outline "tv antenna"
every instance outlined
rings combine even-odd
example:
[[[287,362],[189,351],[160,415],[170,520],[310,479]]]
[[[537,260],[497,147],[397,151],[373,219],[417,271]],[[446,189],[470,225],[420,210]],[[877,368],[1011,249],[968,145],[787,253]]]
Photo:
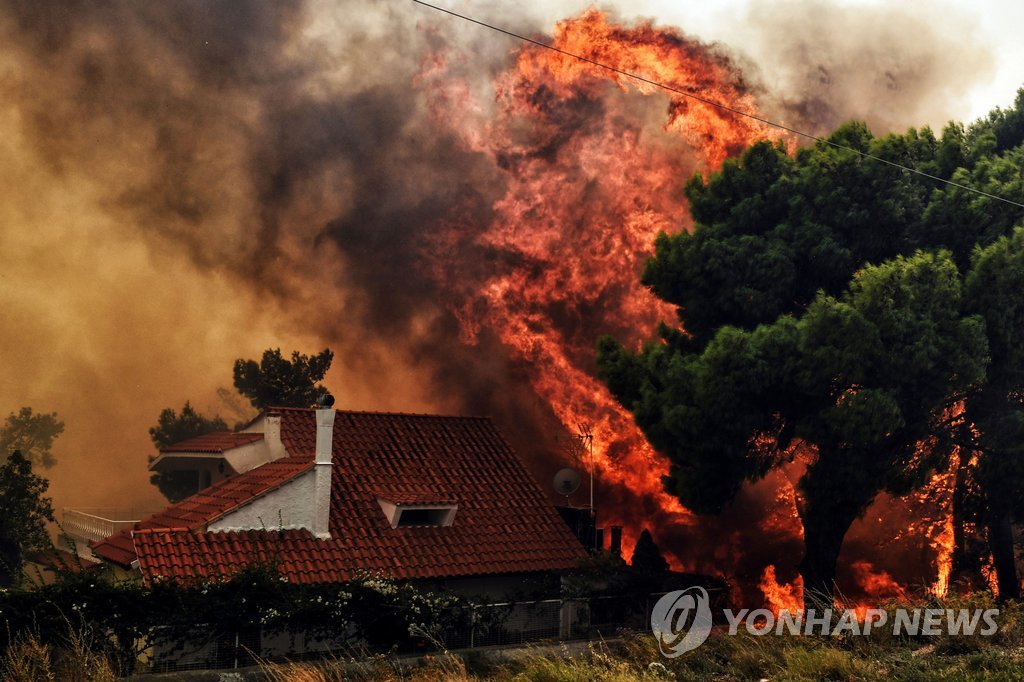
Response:
[[[590,425],[585,423],[579,423],[577,437],[583,448],[587,451],[589,456],[590,478],[590,501],[589,506],[592,517],[594,514],[594,476],[595,472],[594,467],[594,444],[593,434]]]

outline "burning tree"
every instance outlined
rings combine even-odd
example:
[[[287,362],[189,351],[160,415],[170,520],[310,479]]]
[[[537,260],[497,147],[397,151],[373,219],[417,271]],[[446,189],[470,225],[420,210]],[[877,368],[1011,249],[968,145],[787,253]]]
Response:
[[[1017,228],[1013,234],[975,252],[972,269],[966,281],[966,293],[969,306],[984,317],[989,340],[991,363],[988,383],[967,401],[968,428],[963,429],[963,440],[968,447],[980,453],[975,471],[977,485],[971,488],[981,503],[975,505],[977,519],[986,525],[1001,599],[1020,598],[1020,583],[1016,568],[1012,523],[1024,519],[1024,362],[1024,349],[1019,341],[1024,337],[1024,308],[1020,304],[1021,293],[1024,289],[1024,228]]]
[[[953,191],[940,192],[894,167],[823,142],[789,156],[783,147],[760,142],[707,179],[697,176],[686,187],[696,225],[692,233],[660,236],[642,281],[661,298],[677,306],[683,329],[662,325],[661,338],[634,355],[609,337],[599,343],[600,374],[649,439],[672,463],[664,485],[696,512],[713,513],[722,510],[742,486],[800,455],[807,460],[798,508],[804,525],[805,554],[801,566],[806,592],[832,594],[836,563],[845,533],[880,491],[903,494],[926,481],[935,468],[944,466],[965,420],[948,418],[955,405],[975,397],[984,384],[988,347],[982,311],[964,304],[961,273],[975,244],[993,240],[992,221],[973,220],[952,230],[950,224],[979,206]],[[875,139],[862,124],[846,124],[829,141],[949,178],[989,164],[985,155],[993,150],[981,125],[968,130],[951,125],[940,140],[927,129]],[[1022,214],[996,205],[1011,226]]]

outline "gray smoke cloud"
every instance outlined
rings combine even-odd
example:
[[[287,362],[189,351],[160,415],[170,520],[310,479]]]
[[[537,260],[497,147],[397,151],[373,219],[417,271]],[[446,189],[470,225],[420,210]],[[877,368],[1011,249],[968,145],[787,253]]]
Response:
[[[932,17],[910,6],[846,5],[819,0],[807,2],[757,0],[750,5],[746,15],[733,25],[734,44],[752,61],[751,73],[763,86],[786,123],[816,134],[826,134],[847,119],[865,120],[877,134],[929,124],[938,133],[949,120],[961,120],[971,88],[987,79],[995,63],[990,47],[982,42],[977,19],[954,8],[932,8]],[[941,13],[943,21],[934,20]]]
[[[0,8],[0,253],[0,305],[4,311],[0,339],[0,409],[14,410],[22,404],[59,412],[68,424],[57,450],[61,463],[50,473],[57,505],[157,507],[161,501],[146,479],[147,429],[162,408],[192,400],[206,411],[226,410],[215,390],[230,383],[231,362],[273,346],[310,352],[329,345],[337,354],[328,382],[342,407],[493,414],[543,482],[557,469],[564,429],[530,389],[524,369],[486,328],[473,345],[464,344],[443,292],[420,259],[425,237],[458,206],[461,223],[485,225],[503,188],[503,161],[467,149],[453,130],[438,126],[419,80],[439,54],[455,55],[444,67],[486,102],[494,77],[509,67],[516,43],[413,5],[393,2],[132,1],[41,3],[6,0]],[[966,39],[930,33],[910,14],[877,10],[857,14],[825,4],[784,6],[761,4],[736,29],[746,37],[734,56],[768,111],[821,133],[849,116],[864,117],[880,131],[953,116],[986,52]],[[536,36],[552,28],[494,3],[456,5],[521,32]],[[683,551],[694,543],[711,543],[721,527],[711,531],[666,530],[661,539]],[[476,251],[450,253],[453,271],[488,267]],[[766,493],[746,494],[735,509],[757,510]],[[637,99],[636,115],[645,122],[655,118],[650,100]],[[628,490],[607,490],[609,504],[633,504]],[[745,522],[738,514],[719,523],[740,528]]]

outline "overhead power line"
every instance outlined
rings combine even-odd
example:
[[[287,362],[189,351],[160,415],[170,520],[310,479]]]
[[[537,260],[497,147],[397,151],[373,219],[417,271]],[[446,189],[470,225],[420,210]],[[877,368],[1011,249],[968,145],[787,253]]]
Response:
[[[852,152],[866,158],[951,186],[1015,206],[1024,208],[1024,203],[1019,202],[925,172],[831,140],[755,115],[727,105],[598,61],[557,47],[512,31],[421,0],[411,0],[415,3],[522,41],[635,80],[764,124],[835,148]]]

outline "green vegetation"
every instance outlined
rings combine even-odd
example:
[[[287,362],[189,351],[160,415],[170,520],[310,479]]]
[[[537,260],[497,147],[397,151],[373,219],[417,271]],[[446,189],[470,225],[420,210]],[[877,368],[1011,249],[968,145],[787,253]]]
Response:
[[[472,654],[465,656],[442,651],[411,662],[384,655],[330,659],[318,662],[260,663],[261,678],[274,682],[468,682],[478,680],[509,682],[734,682],[742,680],[864,682],[894,680],[898,682],[1019,680],[1024,666],[1023,634],[1020,608],[1005,609],[1001,631],[993,638],[969,638],[961,643],[951,638],[892,639],[880,638],[831,638],[728,636],[718,631],[701,648],[675,659],[663,658],[650,634],[624,633],[620,638],[604,642],[532,647],[500,658]],[[118,669],[110,659],[96,652],[95,641],[71,629],[62,638],[45,644],[32,634],[17,640],[0,660],[0,676],[13,682],[26,682],[44,679],[79,680],[113,680]]]
[[[27,554],[33,551],[51,548],[51,543],[46,531],[46,523],[54,520],[51,500],[44,495],[50,485],[47,480],[33,473],[31,461],[16,449],[0,467],[0,587],[7,587],[20,583],[24,577],[22,568]]]
[[[360,575],[343,584],[296,584],[283,579],[273,563],[256,562],[233,576],[188,582],[155,581],[147,585],[135,580],[116,580],[101,570],[67,566],[52,584],[34,585],[29,589],[0,590],[0,651],[13,659],[48,650],[52,661],[61,659],[80,644],[109,663],[110,668],[125,674],[133,672],[139,659],[153,654],[158,646],[199,647],[218,641],[231,641],[240,633],[262,630],[265,635],[295,631],[372,651],[411,650],[426,636],[463,621],[462,601],[452,595],[438,594],[373,574]]]
[[[216,431],[226,431],[229,427],[219,415],[209,418],[196,411],[187,400],[178,414],[173,408],[166,408],[159,415],[157,425],[149,429],[149,434],[154,445],[158,450],[182,441]],[[170,471],[166,472],[156,472],[151,475],[150,480],[170,502],[177,502],[196,492],[196,477],[194,472],[184,471]],[[151,455],[149,461],[155,460],[155,455]]]
[[[333,351],[326,349],[311,357],[294,350],[290,360],[282,356],[280,349],[266,349],[259,362],[249,359],[237,359],[233,365],[234,388],[258,410],[268,407],[310,407],[328,390],[317,382],[321,382],[333,361]],[[210,418],[198,412],[187,400],[179,413],[172,408],[166,408],[159,415],[157,424],[149,430],[152,443],[158,449],[195,437],[217,431],[228,431],[228,425],[218,414]],[[169,471],[152,473],[150,481],[171,503],[180,501],[196,492],[197,483],[195,471]],[[221,389],[222,398],[232,398],[225,389]],[[156,455],[150,455],[151,463]]]
[[[327,393],[327,389],[318,383],[323,380],[333,360],[333,352],[327,348],[314,356],[306,356],[294,350],[290,360],[283,357],[279,349],[267,349],[258,363],[254,360],[236,360],[233,371],[235,387],[243,396],[247,397],[256,409],[263,409],[267,407],[309,407],[315,404],[318,398]]]
[[[1011,110],[998,110],[969,128],[951,124],[938,139],[928,128],[877,138],[861,123],[844,124],[825,141],[789,155],[783,146],[761,141],[705,179],[698,174],[685,187],[695,225],[693,231],[659,236],[642,280],[658,297],[678,307],[678,326],[663,325],[659,337],[636,352],[607,337],[598,342],[599,373],[618,400],[630,411],[652,445],[671,461],[664,487],[697,513],[719,513],[743,486],[801,455],[809,462],[799,484],[805,548],[801,569],[807,594],[833,594],[836,562],[847,530],[881,492],[905,495],[948,466],[953,449],[978,456],[971,487],[971,520],[986,526],[1004,599],[1018,596],[1019,584],[1012,558],[1011,522],[1024,516],[1024,371],[1018,346],[1024,330],[1020,293],[1024,275],[1024,223],[1024,208],[907,173],[880,158],[1024,203],[1024,89]]]
[[[5,460],[11,453],[18,451],[34,464],[47,468],[54,466],[57,462],[51,451],[54,441],[64,430],[64,424],[55,413],[35,413],[31,407],[23,407],[16,413],[10,413],[0,431],[0,461]]]
[[[160,449],[185,440],[216,431],[226,431],[229,427],[219,415],[209,418],[195,410],[187,400],[178,415],[173,408],[164,409],[159,416],[157,425],[149,429],[149,433],[154,446]]]

